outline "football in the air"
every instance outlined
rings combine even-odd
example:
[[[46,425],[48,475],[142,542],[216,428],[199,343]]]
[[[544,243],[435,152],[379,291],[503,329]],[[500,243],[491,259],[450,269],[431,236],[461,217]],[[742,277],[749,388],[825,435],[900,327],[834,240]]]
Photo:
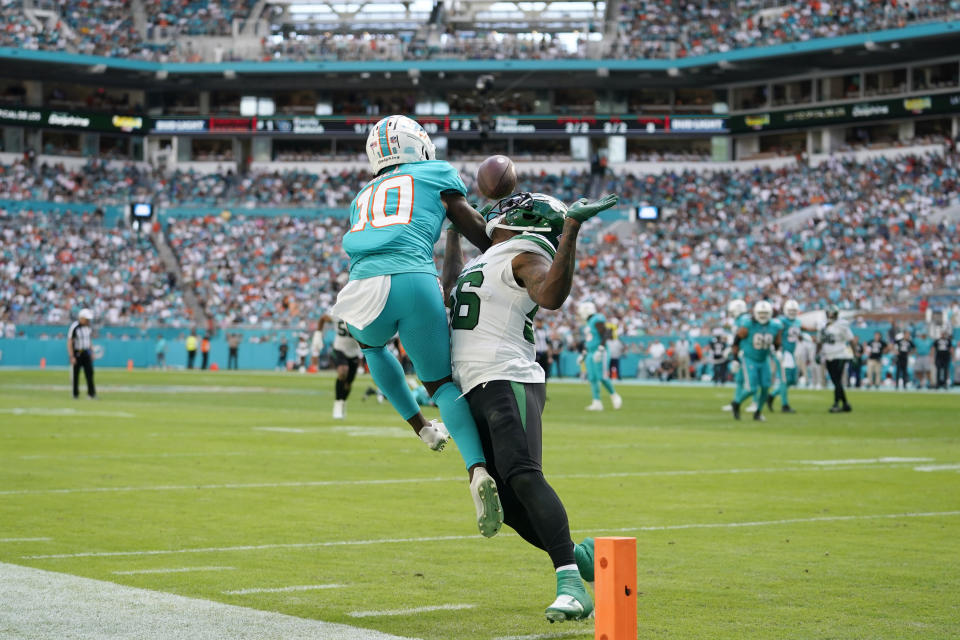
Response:
[[[483,161],[478,168],[476,177],[478,190],[486,197],[493,200],[499,200],[514,193],[517,185],[517,174],[514,164],[508,157],[501,155],[494,155]]]

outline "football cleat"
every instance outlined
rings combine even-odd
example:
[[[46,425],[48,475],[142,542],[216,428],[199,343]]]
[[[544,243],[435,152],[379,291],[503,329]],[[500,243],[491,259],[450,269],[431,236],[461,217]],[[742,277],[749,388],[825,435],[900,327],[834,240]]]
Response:
[[[752,401],[750,405],[747,406],[745,410],[749,413],[750,412],[755,412],[759,409],[755,401]]]
[[[603,411],[604,409],[602,402],[596,399],[591,402],[592,403],[585,408],[586,411]]]
[[[450,438],[450,434],[443,423],[435,419],[427,425],[421,428],[419,434],[420,439],[429,446],[429,448],[435,451],[442,451]]]
[[[332,415],[333,419],[343,419],[346,417],[345,402],[344,400],[335,400],[333,407]]]
[[[576,563],[582,580],[592,587],[594,580],[594,541],[592,537],[587,537],[580,543],[574,545],[574,554]]]
[[[546,608],[545,615],[549,622],[562,622],[572,620],[582,620],[590,616],[594,608],[592,600],[587,592],[577,571],[557,571],[557,595],[555,601]]]
[[[613,393],[610,397],[612,404],[614,410],[619,410],[622,406],[622,398],[618,393]]]
[[[838,413],[843,412],[843,410],[840,406],[836,405],[833,405],[829,410],[830,413]]]
[[[796,409],[795,411],[790,405],[783,405],[781,409],[782,414],[783,413],[796,413]]]
[[[736,402],[732,402],[730,405],[733,417],[738,420],[740,419],[740,403]]]
[[[765,422],[766,420],[765,416],[763,416],[760,412],[756,412],[753,417],[754,420],[760,422]]]
[[[473,478],[470,483],[470,491],[474,501],[476,509],[478,529],[483,537],[494,537],[503,525],[503,511],[495,482],[484,467],[479,466],[474,469]]]

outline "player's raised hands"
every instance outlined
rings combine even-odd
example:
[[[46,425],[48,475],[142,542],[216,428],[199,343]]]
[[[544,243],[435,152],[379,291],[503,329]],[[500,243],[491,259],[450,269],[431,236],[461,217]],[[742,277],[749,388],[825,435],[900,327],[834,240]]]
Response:
[[[569,207],[566,215],[571,218],[581,223],[593,217],[600,212],[610,208],[616,205],[619,197],[615,194],[610,194],[600,199],[591,202],[584,198],[576,201]]]

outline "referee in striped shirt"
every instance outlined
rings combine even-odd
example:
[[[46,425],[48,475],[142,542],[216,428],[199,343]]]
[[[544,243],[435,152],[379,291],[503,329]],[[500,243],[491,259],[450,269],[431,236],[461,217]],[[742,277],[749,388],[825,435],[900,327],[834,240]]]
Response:
[[[94,382],[92,343],[92,331],[90,324],[94,314],[88,309],[84,309],[79,312],[78,320],[70,325],[67,335],[67,349],[72,369],[72,389],[74,398],[79,398],[79,372],[82,367],[86,379],[88,394],[91,399],[97,397]]]

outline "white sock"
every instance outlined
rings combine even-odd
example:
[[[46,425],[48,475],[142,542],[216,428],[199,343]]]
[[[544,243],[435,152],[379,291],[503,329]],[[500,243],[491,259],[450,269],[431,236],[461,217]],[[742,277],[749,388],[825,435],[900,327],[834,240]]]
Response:
[[[572,564],[570,565],[565,565],[557,568],[556,571],[558,573],[562,571],[579,571],[577,566],[576,564]]]

